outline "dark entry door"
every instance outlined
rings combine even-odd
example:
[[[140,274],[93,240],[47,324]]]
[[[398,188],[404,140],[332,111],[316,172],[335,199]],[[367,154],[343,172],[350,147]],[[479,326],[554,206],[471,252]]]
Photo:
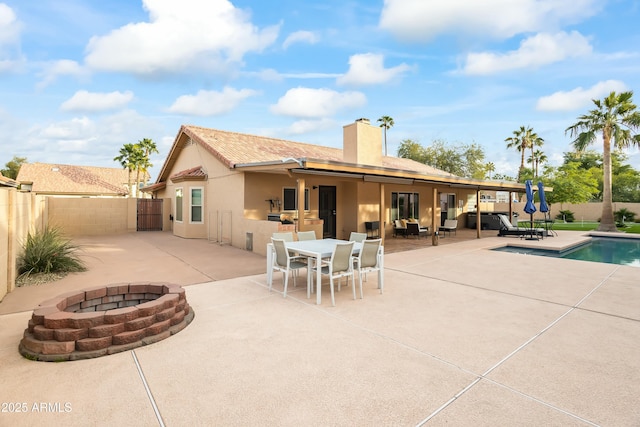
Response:
[[[319,186],[319,217],[324,221],[323,230],[323,238],[336,238],[336,186]]]

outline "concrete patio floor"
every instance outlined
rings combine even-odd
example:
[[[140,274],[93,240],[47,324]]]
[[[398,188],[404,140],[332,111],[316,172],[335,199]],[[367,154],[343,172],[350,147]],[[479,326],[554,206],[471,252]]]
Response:
[[[265,257],[204,241],[180,239],[167,233],[142,233],[73,240],[83,246],[89,271],[68,276],[55,283],[16,289],[0,303],[0,426],[166,425],[391,426],[482,426],[511,425],[639,426],[640,414],[640,268],[488,251],[491,247],[523,243],[537,247],[561,247],[584,238],[582,233],[561,232],[560,236],[531,242],[513,238],[486,237],[385,255],[385,293],[378,293],[376,274],[369,275],[363,299],[353,300],[350,288],[336,294],[336,308],[327,296],[319,307],[300,285],[282,299],[282,281],[277,274],[273,293],[266,290]],[[33,308],[42,301],[67,291],[125,281],[167,281],[184,285],[196,318],[186,329],[158,343],[102,358],[61,363],[33,362],[23,358],[16,350]],[[16,405],[25,403],[26,412],[15,413]]]

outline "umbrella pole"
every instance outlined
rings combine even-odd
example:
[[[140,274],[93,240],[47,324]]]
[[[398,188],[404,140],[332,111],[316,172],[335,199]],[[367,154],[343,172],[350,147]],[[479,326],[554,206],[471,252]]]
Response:
[[[533,223],[533,213],[531,213],[530,216],[530,227],[529,232],[530,236],[525,239],[527,240],[538,240],[538,237],[534,228]]]

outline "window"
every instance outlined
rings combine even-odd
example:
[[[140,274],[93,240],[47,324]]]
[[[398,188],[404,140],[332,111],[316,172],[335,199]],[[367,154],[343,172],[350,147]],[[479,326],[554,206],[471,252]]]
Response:
[[[391,220],[407,218],[414,218],[418,219],[420,217],[419,212],[420,212],[419,205],[419,193],[400,193],[392,192],[391,209]]]
[[[177,188],[176,190],[175,205],[175,218],[176,222],[182,222],[183,220],[183,192],[182,188]]]
[[[297,210],[297,188],[283,188],[283,210],[288,211]],[[309,189],[305,187],[305,192],[304,211],[309,210]]]
[[[203,222],[202,214],[203,212],[203,188],[191,188],[191,200],[190,204],[191,208],[191,214],[190,221],[195,223],[199,223]]]

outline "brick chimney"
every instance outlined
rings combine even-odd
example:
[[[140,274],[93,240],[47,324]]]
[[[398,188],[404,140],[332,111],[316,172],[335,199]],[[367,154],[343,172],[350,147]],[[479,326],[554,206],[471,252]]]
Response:
[[[382,166],[382,128],[371,125],[369,119],[361,118],[352,123],[343,127],[343,161],[350,163],[377,166]]]

